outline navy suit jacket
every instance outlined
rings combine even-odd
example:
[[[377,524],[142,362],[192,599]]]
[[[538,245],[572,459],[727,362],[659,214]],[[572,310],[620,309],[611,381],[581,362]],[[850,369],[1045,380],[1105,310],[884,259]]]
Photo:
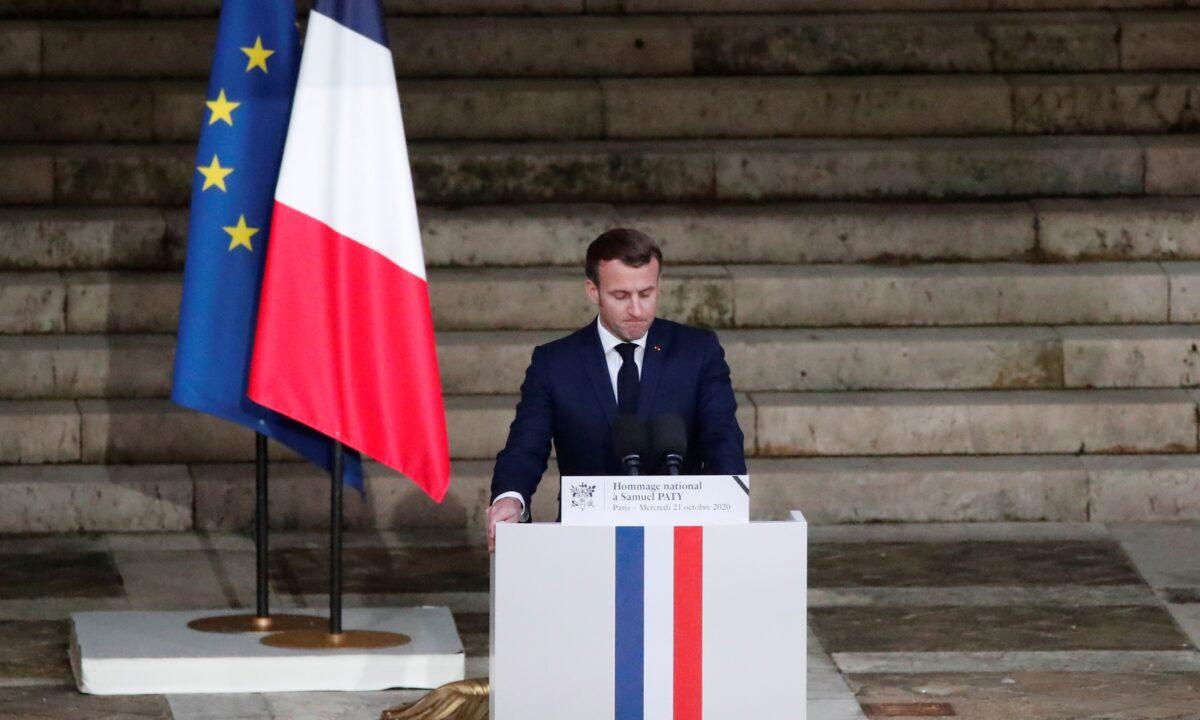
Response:
[[[509,490],[521,493],[527,508],[546,468],[552,441],[561,475],[622,475],[611,441],[611,426],[617,414],[616,401],[595,320],[570,335],[535,348],[521,388],[521,396],[505,447],[498,455],[492,481],[492,499]],[[691,474],[746,474],[742,433],[735,417],[736,402],[723,350],[714,332],[656,318],[652,323],[643,356],[638,401],[638,415],[647,422],[661,413],[675,413],[683,418],[690,438],[683,472]]]

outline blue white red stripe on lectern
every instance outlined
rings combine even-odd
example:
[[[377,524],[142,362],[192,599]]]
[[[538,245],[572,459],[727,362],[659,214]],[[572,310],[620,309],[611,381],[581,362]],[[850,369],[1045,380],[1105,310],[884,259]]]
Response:
[[[615,532],[615,696],[614,700],[615,720],[644,720],[644,655],[645,647],[644,624],[645,582],[645,532],[643,527],[616,527]]]
[[[614,720],[702,720],[703,707],[703,527],[619,527],[615,529],[615,569]]]

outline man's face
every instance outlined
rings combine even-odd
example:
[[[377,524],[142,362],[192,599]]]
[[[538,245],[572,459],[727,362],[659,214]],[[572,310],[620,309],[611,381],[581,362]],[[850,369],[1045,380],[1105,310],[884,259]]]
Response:
[[[600,319],[608,330],[624,341],[638,340],[647,332],[655,316],[658,301],[659,261],[653,257],[650,262],[640,267],[632,267],[619,260],[601,261],[598,267],[599,287],[589,279],[585,281],[586,291],[592,303],[598,306]]]

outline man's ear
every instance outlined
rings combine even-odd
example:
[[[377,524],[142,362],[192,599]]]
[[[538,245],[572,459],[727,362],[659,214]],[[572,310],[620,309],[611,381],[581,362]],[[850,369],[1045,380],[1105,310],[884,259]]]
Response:
[[[585,290],[590,302],[594,305],[599,305],[599,288],[593,283],[591,279],[585,279]]]

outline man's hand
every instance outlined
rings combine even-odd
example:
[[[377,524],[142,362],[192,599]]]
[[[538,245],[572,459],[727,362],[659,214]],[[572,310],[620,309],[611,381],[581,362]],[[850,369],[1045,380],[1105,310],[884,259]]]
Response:
[[[518,522],[522,514],[522,507],[520,502],[512,497],[506,497],[495,502],[488,509],[486,527],[489,553],[495,550],[495,542],[496,524],[502,522]]]

